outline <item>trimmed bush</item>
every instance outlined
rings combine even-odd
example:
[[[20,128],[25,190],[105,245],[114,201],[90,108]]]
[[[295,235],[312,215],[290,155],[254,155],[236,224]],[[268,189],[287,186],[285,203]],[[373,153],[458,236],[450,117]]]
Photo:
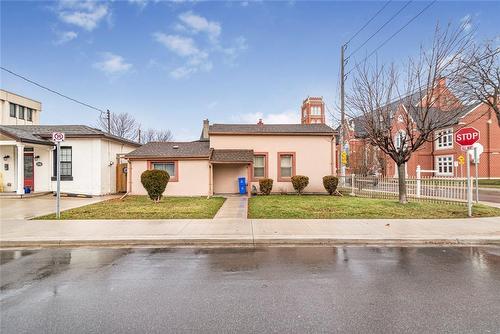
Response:
[[[273,185],[273,179],[267,178],[261,178],[263,179],[259,179],[259,184],[260,192],[265,195],[269,195],[271,193]]]
[[[330,194],[328,195],[332,195],[336,192],[339,180],[338,177],[332,175],[328,175],[323,177],[323,183],[325,190]]]
[[[306,188],[309,183],[309,179],[307,176],[301,175],[295,175],[297,176],[292,176],[291,179],[293,187],[297,192],[300,195],[304,189],[305,188]]]
[[[165,171],[161,170],[145,170],[141,175],[141,182],[148,194],[149,198],[155,202],[159,202],[161,200],[163,192],[165,191],[167,185],[170,178],[169,174]]]

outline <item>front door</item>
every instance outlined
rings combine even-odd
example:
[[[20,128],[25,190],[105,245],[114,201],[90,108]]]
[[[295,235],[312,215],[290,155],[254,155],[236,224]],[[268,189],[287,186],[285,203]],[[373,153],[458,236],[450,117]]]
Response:
[[[34,191],[34,157],[33,153],[24,153],[24,187],[29,187],[32,192]]]

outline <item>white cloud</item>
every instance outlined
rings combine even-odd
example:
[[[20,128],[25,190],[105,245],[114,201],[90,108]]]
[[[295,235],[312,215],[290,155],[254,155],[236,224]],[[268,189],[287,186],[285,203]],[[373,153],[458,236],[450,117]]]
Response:
[[[147,0],[128,0],[129,3],[135,5],[141,9],[141,10],[145,8],[147,5],[149,1]]]
[[[154,39],[158,42],[162,44],[166,47],[171,51],[181,56],[190,56],[199,53],[200,51],[196,46],[194,40],[191,38],[178,35],[170,35],[158,32],[153,35]]]
[[[132,64],[125,62],[125,59],[121,56],[114,54],[110,52],[102,53],[102,61],[96,62],[93,66],[97,69],[103,72],[108,75],[118,75],[123,74],[127,72],[132,68]]]
[[[57,9],[60,20],[66,23],[78,26],[88,31],[91,31],[96,28],[101,21],[106,18],[109,19],[111,14],[107,3],[88,1],[79,2],[77,1],[64,0],[59,2],[59,5]]]
[[[179,15],[179,20],[188,28],[195,33],[202,32],[206,33],[211,41],[215,42],[219,37],[221,33],[221,26],[219,22],[206,20],[206,18],[188,11]]]
[[[300,122],[300,115],[298,111],[293,110],[289,110],[284,112],[278,113],[269,113],[265,114],[261,112],[248,113],[237,115],[233,117],[233,121],[238,122],[249,123],[253,124],[258,122],[261,118],[265,124],[296,124]]]
[[[460,22],[463,28],[466,32],[470,31],[472,28],[472,18],[470,14],[466,15],[460,19]]]
[[[58,36],[56,42],[55,40],[54,44],[59,45],[69,42],[77,38],[78,36],[78,34],[76,32],[72,31],[64,31],[66,32],[61,32],[57,33]]]
[[[225,47],[220,47],[220,51],[225,55],[226,60],[229,64],[234,65],[236,58],[244,51],[248,48],[248,46],[246,40],[243,36],[238,36],[240,37],[236,38],[232,45],[229,47],[223,48]]]

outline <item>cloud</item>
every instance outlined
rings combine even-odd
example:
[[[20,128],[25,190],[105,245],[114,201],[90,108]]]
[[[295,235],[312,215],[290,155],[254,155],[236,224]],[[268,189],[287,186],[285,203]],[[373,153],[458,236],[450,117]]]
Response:
[[[147,5],[149,1],[147,0],[128,0],[129,3],[135,5],[141,9],[141,10],[145,8]]]
[[[73,40],[77,38],[78,36],[78,34],[76,32],[72,31],[64,31],[66,32],[61,32],[57,33],[58,36],[56,42],[55,40],[54,44],[59,45],[64,44]]]
[[[269,113],[265,114],[261,112],[250,113],[240,114],[233,117],[233,121],[238,122],[249,123],[253,124],[258,122],[261,118],[265,124],[295,124],[300,123],[300,115],[298,111],[293,110],[289,110],[284,112],[278,113]]]
[[[75,25],[88,31],[94,30],[103,19],[110,19],[111,14],[107,3],[88,1],[79,2],[77,1],[63,0],[65,1],[60,1],[57,10],[60,20],[68,24]]]
[[[472,28],[472,18],[470,14],[468,14],[466,15],[460,19],[460,22],[464,30],[465,31],[467,32],[471,30]]]
[[[201,32],[206,33],[211,41],[216,42],[221,34],[221,26],[219,22],[206,20],[206,18],[188,11],[179,15],[179,19],[182,23],[186,27],[194,33],[198,33]]]
[[[190,56],[199,53],[200,51],[196,46],[194,40],[191,38],[178,35],[170,35],[158,32],[153,34],[154,39],[158,42],[162,44],[166,47],[171,51],[181,56]]]
[[[101,54],[102,61],[94,63],[93,67],[103,72],[107,75],[119,75],[123,74],[127,72],[132,68],[132,64],[126,63],[124,57],[114,54],[110,52],[105,52]]]
[[[240,37],[236,38],[230,47],[220,47],[220,51],[225,55],[225,58],[226,62],[232,65],[235,65],[236,58],[244,51],[248,48],[248,46],[246,40],[243,36],[238,36]]]

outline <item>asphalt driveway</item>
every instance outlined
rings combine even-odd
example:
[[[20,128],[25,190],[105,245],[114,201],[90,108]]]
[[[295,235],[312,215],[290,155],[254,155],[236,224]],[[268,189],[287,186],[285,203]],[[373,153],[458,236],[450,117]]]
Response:
[[[21,219],[29,219],[38,216],[53,213],[56,209],[56,198],[50,194],[44,196],[24,198],[10,198],[8,199],[0,198],[0,220]],[[120,195],[112,195],[108,196],[101,196],[89,198],[61,197],[61,210],[65,210],[99,202],[119,196]]]

